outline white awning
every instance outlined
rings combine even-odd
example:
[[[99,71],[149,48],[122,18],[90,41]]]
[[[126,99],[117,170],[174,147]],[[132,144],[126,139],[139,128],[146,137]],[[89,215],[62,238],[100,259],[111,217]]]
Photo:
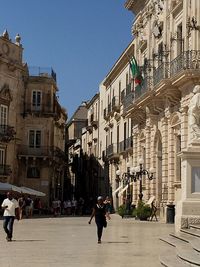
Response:
[[[21,187],[20,188],[22,193],[27,194],[34,195],[35,196],[42,197],[46,196],[46,194],[42,192],[38,191],[34,189],[23,186]]]
[[[123,185],[119,186],[112,194],[114,196],[122,187],[123,189]]]
[[[121,196],[125,190],[126,191],[128,189],[128,185],[126,185],[118,194],[118,196]],[[133,183],[132,181],[130,184],[130,187]]]
[[[0,191],[12,191],[16,192],[21,193],[21,188],[14,185],[8,183],[4,183],[0,182]]]

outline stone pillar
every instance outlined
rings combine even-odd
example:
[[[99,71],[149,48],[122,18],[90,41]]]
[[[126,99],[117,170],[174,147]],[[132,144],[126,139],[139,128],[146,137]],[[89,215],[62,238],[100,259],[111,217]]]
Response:
[[[174,198],[174,182],[175,172],[175,168],[174,164],[175,160],[174,155],[175,157],[175,148],[176,146],[174,138],[174,129],[170,126],[172,125],[168,124],[168,133],[169,138],[168,149],[168,200],[168,204],[173,204]]]
[[[168,195],[168,120],[165,116],[162,120],[162,204],[166,204],[167,203]]]
[[[151,156],[150,152],[151,138],[150,126],[146,126],[145,131],[146,135],[145,133],[146,139],[145,139],[146,155],[146,164],[145,168],[149,171],[149,170],[151,166]],[[149,199],[151,195],[150,188],[152,182],[148,180],[147,176],[146,179],[146,193],[147,199]]]
[[[138,152],[137,154],[138,148],[138,131],[137,127],[134,127],[133,132],[133,166],[135,167],[137,166],[137,162]],[[134,182],[133,187],[133,200],[134,204],[136,204],[138,200],[138,189],[137,182]]]
[[[188,135],[188,107],[183,107],[180,109],[181,115],[181,150],[182,150],[186,149],[187,145]]]
[[[150,160],[150,164],[154,169],[156,166],[156,159],[155,142],[154,144],[155,140],[155,130],[153,126],[151,127],[150,136],[150,153],[151,157]],[[150,194],[154,196],[156,196],[156,181],[158,178],[159,177],[154,177],[156,178],[151,181],[151,183]]]

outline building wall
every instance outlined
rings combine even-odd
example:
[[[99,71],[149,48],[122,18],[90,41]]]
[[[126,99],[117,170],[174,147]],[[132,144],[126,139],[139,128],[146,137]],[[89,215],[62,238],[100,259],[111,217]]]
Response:
[[[0,181],[13,183],[19,186],[27,186],[46,193],[46,197],[42,199],[48,207],[51,200],[56,197],[63,198],[63,190],[64,168],[66,160],[64,151],[65,145],[65,123],[67,115],[57,101],[56,97],[57,87],[55,78],[52,71],[48,72],[41,72],[39,68],[33,76],[25,63],[22,63],[22,54],[23,48],[20,42],[20,37],[16,35],[15,43],[12,42],[6,30],[0,38],[0,81],[0,94],[1,116],[0,126],[1,130],[0,149],[1,149],[0,176]],[[31,146],[30,141],[30,129],[36,133],[37,130],[41,131],[41,137],[39,137],[37,147],[35,142]],[[30,178],[29,166],[39,168],[34,177]],[[2,108],[7,106],[7,121],[6,118],[6,113]],[[5,165],[9,165],[9,171],[6,171]],[[2,155],[4,149],[4,158]],[[34,95],[33,91],[38,95]],[[11,131],[9,126],[12,126]]]

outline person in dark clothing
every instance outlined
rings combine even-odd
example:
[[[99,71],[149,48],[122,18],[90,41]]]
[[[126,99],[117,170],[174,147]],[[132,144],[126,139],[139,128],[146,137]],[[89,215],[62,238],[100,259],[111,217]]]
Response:
[[[91,224],[93,217],[95,217],[95,221],[97,226],[97,231],[98,243],[101,243],[101,239],[103,231],[103,227],[106,227],[107,225],[106,216],[109,220],[110,218],[110,217],[106,210],[106,207],[101,196],[100,195],[97,199],[97,203],[94,207],[92,212],[91,217],[88,223]]]

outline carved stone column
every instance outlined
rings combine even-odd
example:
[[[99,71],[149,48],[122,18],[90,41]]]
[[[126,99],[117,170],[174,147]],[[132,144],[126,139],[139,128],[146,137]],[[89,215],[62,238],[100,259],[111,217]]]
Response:
[[[146,139],[145,139],[146,155],[146,164],[145,168],[149,171],[149,170],[151,166],[151,155],[150,151],[151,141],[151,130],[150,125],[146,125],[145,132]],[[147,179],[145,179],[146,183],[145,182],[146,186],[146,192],[147,190],[146,194],[148,199],[149,199],[151,195],[151,191],[150,187],[152,182]]]
[[[168,124],[168,200],[168,204],[173,204],[174,198],[174,186],[175,168],[175,164],[174,166],[175,158],[175,148],[176,146],[174,138],[174,130],[170,124],[169,122]]]
[[[165,116],[161,121],[162,123],[162,204],[167,203],[168,195],[168,120]]]

